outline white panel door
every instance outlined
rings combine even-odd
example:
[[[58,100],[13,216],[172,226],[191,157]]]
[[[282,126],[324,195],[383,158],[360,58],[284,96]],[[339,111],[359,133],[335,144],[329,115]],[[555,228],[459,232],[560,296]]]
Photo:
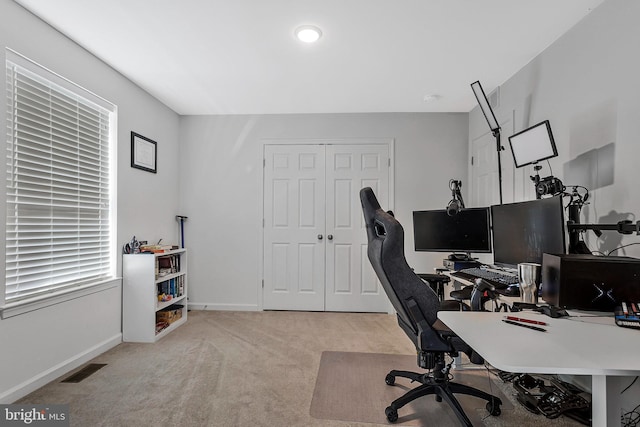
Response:
[[[472,198],[470,206],[484,207],[500,203],[499,191],[498,168],[496,144],[495,139],[491,133],[487,133],[472,142],[472,160],[473,158],[471,181],[473,185]],[[503,157],[505,152],[502,151]]]
[[[327,190],[326,213],[327,238],[326,245],[326,298],[325,311],[336,311],[385,312],[389,310],[389,301],[374,273],[367,256],[367,236],[359,196],[360,189],[368,186],[373,189],[382,206],[388,206],[389,192],[389,146],[380,144],[369,145],[328,145],[326,161]]]
[[[367,246],[366,233],[359,197],[359,190],[367,185],[373,188],[382,206],[389,206],[390,176],[388,144],[351,144],[347,145],[265,145],[264,190],[264,248],[263,309],[281,310],[387,312],[391,307],[366,256]]]
[[[315,145],[265,145],[264,183],[264,276],[263,307],[267,309],[320,311],[324,310],[325,238],[325,151],[323,146]]]

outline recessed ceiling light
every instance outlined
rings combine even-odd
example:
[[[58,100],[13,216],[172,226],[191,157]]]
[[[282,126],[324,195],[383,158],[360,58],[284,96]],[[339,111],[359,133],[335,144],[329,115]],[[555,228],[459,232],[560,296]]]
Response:
[[[322,34],[321,30],[317,27],[309,25],[299,26],[295,31],[295,34],[298,39],[303,42],[308,43],[313,43],[319,40]]]

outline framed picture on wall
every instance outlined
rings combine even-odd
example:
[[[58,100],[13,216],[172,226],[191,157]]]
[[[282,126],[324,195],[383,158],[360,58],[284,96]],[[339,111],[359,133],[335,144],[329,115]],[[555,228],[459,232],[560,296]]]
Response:
[[[154,141],[132,131],[131,134],[131,167],[137,168],[148,172],[157,173],[157,143]]]

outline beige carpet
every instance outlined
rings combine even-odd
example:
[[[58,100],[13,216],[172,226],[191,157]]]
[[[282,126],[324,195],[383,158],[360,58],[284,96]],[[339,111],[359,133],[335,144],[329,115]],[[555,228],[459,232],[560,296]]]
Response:
[[[408,379],[397,377],[395,386],[388,386],[384,380],[386,375],[391,369],[413,371],[419,372],[414,355],[406,355],[352,352],[338,352],[324,351],[322,355],[310,411],[314,418],[333,420],[363,422],[382,424],[387,422],[384,410],[390,403],[410,389],[417,387],[419,383],[411,383]],[[459,426],[460,423],[446,402],[437,403],[434,396],[426,396],[418,399],[400,409],[397,424],[411,426],[431,425],[436,426]],[[508,399],[491,381],[489,373],[485,370],[468,370],[455,372],[455,381],[484,390],[499,397],[503,402],[503,409],[510,410],[513,406]],[[482,418],[489,416],[485,408],[486,401],[477,398],[459,395],[459,402],[474,425],[482,425]]]
[[[154,344],[124,343],[90,361],[106,365],[79,383],[62,383],[72,372],[28,395],[16,403],[51,404],[60,403],[69,404],[71,427],[377,427],[389,426],[384,416],[384,409],[395,396],[379,398],[385,403],[363,402],[381,422],[364,422],[317,418],[312,415],[312,402],[323,355],[327,352],[397,355],[407,359],[407,369],[414,370],[413,345],[398,325],[394,316],[383,314],[282,312],[238,312],[190,311],[187,323]],[[500,417],[487,417],[477,426],[576,426],[574,421],[563,419],[550,420],[529,413],[516,403],[513,410],[504,409]],[[395,387],[385,386],[384,377],[390,367],[386,365],[380,374],[369,374],[376,388],[391,393],[400,393],[412,386],[400,378]],[[407,405],[400,414],[402,424],[413,422],[409,418],[423,409],[423,404],[413,408]],[[513,402],[513,388],[492,376],[492,387],[498,388]],[[486,371],[478,372],[481,384],[487,384]],[[357,379],[356,394],[361,395],[361,380]],[[358,405],[352,405],[352,410],[367,412]],[[439,422],[424,424],[436,427],[443,425]],[[373,396],[373,386],[366,391]],[[401,367],[394,362],[392,368]]]

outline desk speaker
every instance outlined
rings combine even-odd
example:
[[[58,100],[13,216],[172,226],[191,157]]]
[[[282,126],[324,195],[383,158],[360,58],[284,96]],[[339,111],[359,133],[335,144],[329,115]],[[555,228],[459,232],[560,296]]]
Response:
[[[599,256],[574,254],[560,255],[545,254],[543,255],[542,272],[542,298],[549,304],[571,309],[613,312],[615,307],[620,305],[622,301],[640,303],[640,259],[627,257]]]

